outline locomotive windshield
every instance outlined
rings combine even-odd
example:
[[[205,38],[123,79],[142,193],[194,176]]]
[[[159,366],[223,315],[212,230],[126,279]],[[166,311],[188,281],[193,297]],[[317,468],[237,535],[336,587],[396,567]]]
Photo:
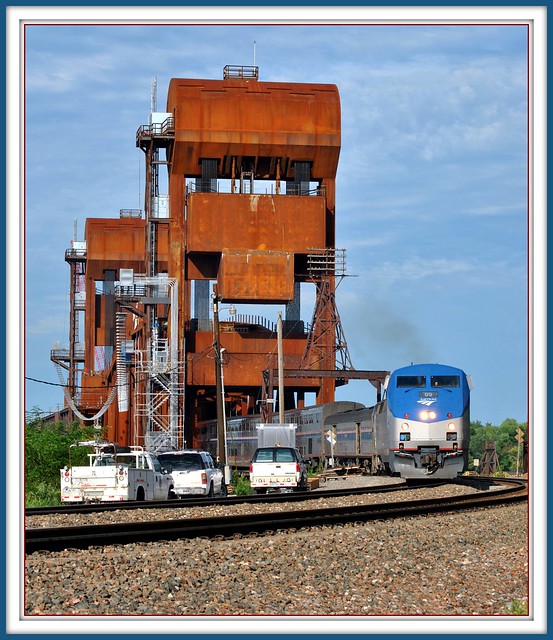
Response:
[[[412,375],[410,376],[397,376],[397,388],[415,388],[420,387],[424,388],[426,385],[426,376],[423,375],[419,376]]]
[[[431,376],[431,387],[451,387],[460,388],[460,376],[456,375],[439,375]]]
[[[460,376],[456,375],[434,375],[430,377],[430,386],[433,388],[440,388],[449,387],[460,388]],[[397,376],[397,388],[425,388],[427,384],[427,377],[423,375],[410,375],[408,376]]]

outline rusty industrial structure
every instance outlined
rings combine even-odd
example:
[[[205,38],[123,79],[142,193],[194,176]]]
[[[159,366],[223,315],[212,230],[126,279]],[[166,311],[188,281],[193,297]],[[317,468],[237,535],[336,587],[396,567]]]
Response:
[[[103,426],[108,438],[121,444],[140,444],[153,451],[195,445],[201,421],[220,416],[265,411],[269,417],[279,407],[303,406],[306,392],[315,394],[317,404],[334,400],[335,387],[353,378],[368,378],[380,394],[383,372],[359,372],[352,365],[335,301],[336,285],[345,274],[345,253],[335,247],[336,179],[341,139],[340,98],[335,84],[301,84],[259,81],[257,67],[226,67],[222,80],[171,79],[165,112],[158,112],[156,89],[153,85],[150,122],[137,130],[136,145],[145,153],[145,210],[121,210],[119,218],[87,218],[83,241],[75,239],[65,256],[70,268],[70,332],[68,349],[55,348],[51,355],[65,388],[66,406],[77,417]],[[256,313],[238,313],[238,305],[283,306],[278,325],[282,327],[283,397],[275,398],[277,369],[277,324]],[[300,318],[301,290],[307,283],[313,287],[315,303],[310,324]]]

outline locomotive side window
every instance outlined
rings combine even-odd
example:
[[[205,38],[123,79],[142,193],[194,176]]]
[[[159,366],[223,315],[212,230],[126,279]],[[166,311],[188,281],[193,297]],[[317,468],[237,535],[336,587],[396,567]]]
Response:
[[[460,376],[454,375],[443,375],[439,376],[431,376],[431,387],[451,387],[460,388]]]
[[[397,376],[397,388],[403,388],[426,387],[426,376],[422,375],[423,376]]]

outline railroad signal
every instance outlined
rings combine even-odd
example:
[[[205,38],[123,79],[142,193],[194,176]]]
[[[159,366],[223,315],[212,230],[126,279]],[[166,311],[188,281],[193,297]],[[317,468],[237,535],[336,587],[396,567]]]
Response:
[[[331,450],[330,455],[329,464],[331,467],[334,466],[334,446],[336,443],[336,436],[335,432],[331,429],[330,429],[326,431],[326,438],[330,445]]]
[[[520,468],[521,446],[524,442],[524,435],[523,431],[519,428],[517,428],[516,431],[516,435],[515,437],[519,444],[518,443],[517,452],[517,471],[516,473],[518,478]]]

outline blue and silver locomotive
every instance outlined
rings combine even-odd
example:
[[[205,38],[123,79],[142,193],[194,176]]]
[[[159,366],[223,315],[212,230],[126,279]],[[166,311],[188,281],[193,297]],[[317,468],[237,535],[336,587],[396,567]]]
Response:
[[[470,426],[469,412],[471,380],[460,368],[437,364],[417,364],[398,369],[391,374],[386,384],[385,413],[385,425],[377,427],[377,439],[383,460],[391,472],[405,478],[451,478],[467,469]]]
[[[372,407],[366,407],[359,403],[344,401],[285,411],[285,421],[296,425],[296,446],[305,458],[310,460],[314,466],[363,466],[369,474],[393,474],[408,479],[452,479],[467,469],[470,428],[469,406],[472,382],[462,369],[440,364],[414,364],[393,371],[385,381],[383,399]],[[257,445],[257,427],[260,422],[260,415],[228,419],[227,432],[230,465],[243,466],[251,457]],[[216,423],[204,423],[207,449],[216,447]]]

